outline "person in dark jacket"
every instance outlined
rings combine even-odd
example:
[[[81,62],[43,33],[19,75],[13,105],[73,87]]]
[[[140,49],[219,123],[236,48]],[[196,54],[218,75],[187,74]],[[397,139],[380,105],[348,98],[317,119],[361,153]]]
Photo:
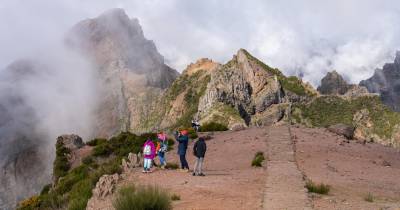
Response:
[[[186,153],[188,145],[189,138],[188,136],[188,132],[185,130],[184,130],[180,132],[177,132],[177,136],[176,134],[175,137],[179,144],[178,145],[178,154],[180,157],[181,166],[181,170],[185,172],[189,172],[189,167],[188,163],[186,159]]]
[[[198,141],[194,144],[193,151],[194,155],[197,157],[194,169],[193,176],[197,176],[195,175],[201,176],[205,176],[202,172],[202,168],[205,155],[207,148],[205,141],[203,137],[200,137]]]

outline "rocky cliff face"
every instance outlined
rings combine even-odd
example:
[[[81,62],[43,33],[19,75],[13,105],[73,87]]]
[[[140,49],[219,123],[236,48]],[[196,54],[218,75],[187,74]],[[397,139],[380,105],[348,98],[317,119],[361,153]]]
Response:
[[[97,124],[95,133],[101,136],[108,137],[122,130],[129,130],[135,132],[143,132],[147,129],[141,124],[149,118],[149,114],[156,105],[154,102],[158,99],[165,88],[169,87],[178,75],[176,71],[164,64],[164,59],[158,52],[153,41],[146,39],[137,19],[130,19],[121,8],[108,11],[96,18],[85,20],[77,24],[68,34],[67,43],[75,48],[84,52],[90,56],[98,69],[101,80],[101,97],[100,107],[98,111]]]
[[[384,65],[382,69],[377,69],[372,77],[366,80],[361,81],[359,85],[366,87],[370,92],[379,94],[384,104],[385,104],[391,108],[395,111],[400,112],[400,54],[399,50],[396,54],[396,57],[393,63],[388,63]]]
[[[199,120],[202,124],[209,122],[216,122],[224,124],[230,128],[240,125],[257,125],[270,124],[282,119],[285,110],[286,102],[293,101],[302,101],[315,94],[308,86],[295,77],[286,77],[277,69],[271,68],[252,56],[246,50],[240,49],[234,57],[230,61],[223,65],[214,62],[208,59],[201,59],[195,63],[188,66],[182,74],[163,95],[160,100],[159,107],[159,111],[154,112],[150,115],[151,121],[148,127],[155,127],[161,129],[176,128],[182,126],[190,126],[190,121],[195,118]]]

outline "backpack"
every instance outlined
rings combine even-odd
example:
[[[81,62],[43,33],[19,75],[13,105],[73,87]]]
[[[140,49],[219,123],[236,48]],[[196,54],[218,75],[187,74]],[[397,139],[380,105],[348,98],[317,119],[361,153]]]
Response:
[[[146,144],[143,150],[143,154],[146,155],[151,155],[151,146],[147,144],[147,146]]]

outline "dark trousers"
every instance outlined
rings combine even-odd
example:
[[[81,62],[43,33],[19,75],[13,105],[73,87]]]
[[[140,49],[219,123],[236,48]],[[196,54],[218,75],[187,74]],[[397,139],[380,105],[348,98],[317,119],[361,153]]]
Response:
[[[180,155],[181,168],[183,169],[187,168],[185,169],[189,169],[189,167],[188,163],[186,159],[186,154],[182,155]]]

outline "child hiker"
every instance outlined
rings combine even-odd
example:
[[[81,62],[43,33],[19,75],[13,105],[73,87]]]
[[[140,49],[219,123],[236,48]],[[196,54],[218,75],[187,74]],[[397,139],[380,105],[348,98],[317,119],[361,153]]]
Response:
[[[156,149],[160,162],[161,168],[164,169],[165,169],[166,163],[165,153],[166,153],[168,146],[167,142],[167,138],[165,134],[163,133],[159,133],[161,134],[157,134],[158,140]]]
[[[207,148],[205,141],[203,137],[200,137],[198,141],[196,141],[193,148],[193,152],[196,157],[197,157],[196,162],[194,168],[193,176],[205,176],[202,172],[202,168],[204,160],[205,155]]]
[[[155,156],[156,151],[155,148],[154,143],[152,142],[153,141],[149,139],[144,143],[143,150],[143,155],[144,159],[143,166],[144,168],[143,173],[146,173],[151,172],[152,162]]]

